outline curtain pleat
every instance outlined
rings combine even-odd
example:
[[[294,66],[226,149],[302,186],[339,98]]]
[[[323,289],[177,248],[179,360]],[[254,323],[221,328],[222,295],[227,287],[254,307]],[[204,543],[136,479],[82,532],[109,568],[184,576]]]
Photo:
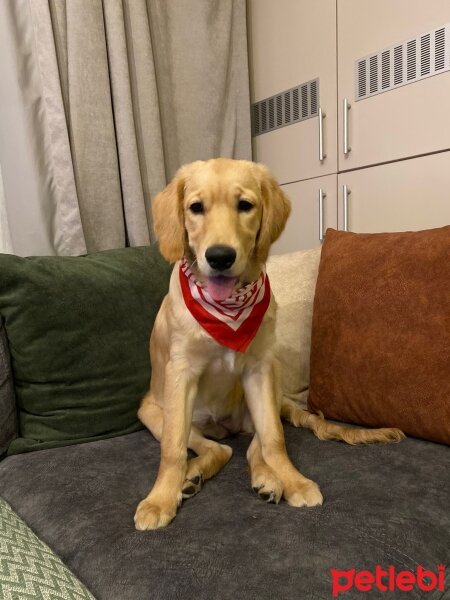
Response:
[[[123,207],[127,229],[128,241],[131,246],[150,244],[149,226],[145,209],[145,203],[139,159],[133,108],[132,93],[125,28],[123,5],[121,0],[109,0],[104,6],[104,11],[111,89],[114,114],[115,129],[119,159]]]
[[[149,19],[145,0],[123,0],[127,50],[132,96],[134,121],[141,175],[148,221],[151,225],[151,200],[166,184],[164,144],[162,135],[160,111],[160,100],[156,78],[154,60],[154,50],[151,37]]]
[[[75,183],[72,157],[60,83],[59,72],[49,4],[46,0],[33,0],[30,4],[34,33],[37,60],[42,88],[41,100],[43,105],[42,116],[42,155],[46,162],[48,198],[52,205],[52,223],[53,241],[58,255],[82,254],[86,252],[85,238],[81,221],[77,191]]]
[[[0,169],[0,253],[12,253],[12,247],[7,213],[4,195],[3,182],[2,177],[1,166]]]
[[[68,96],[71,127],[71,139],[72,157],[84,234],[89,252],[125,246],[125,227],[111,92],[102,0],[70,0],[66,5],[67,47],[68,67]]]

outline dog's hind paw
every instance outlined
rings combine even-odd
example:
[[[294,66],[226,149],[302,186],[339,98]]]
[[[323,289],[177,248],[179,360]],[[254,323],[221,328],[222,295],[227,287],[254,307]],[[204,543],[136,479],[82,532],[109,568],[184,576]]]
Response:
[[[192,497],[200,491],[203,485],[204,480],[203,479],[203,475],[199,474],[185,480],[182,490],[182,498],[185,499]]]
[[[257,469],[256,472],[252,473],[252,489],[259,497],[259,498],[268,503],[274,503],[278,504],[282,496],[283,491],[283,487],[281,482],[275,474],[266,464],[265,467]]]
[[[253,491],[259,496],[259,498],[268,503],[273,503],[277,504],[281,498],[281,494],[274,490],[266,491],[261,490],[263,489],[259,489],[256,487],[252,487]]]

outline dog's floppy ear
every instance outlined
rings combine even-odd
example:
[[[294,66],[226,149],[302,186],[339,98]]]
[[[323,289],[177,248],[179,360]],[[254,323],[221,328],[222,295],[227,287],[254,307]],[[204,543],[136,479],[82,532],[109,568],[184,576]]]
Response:
[[[155,198],[152,205],[153,224],[155,233],[159,243],[159,248],[162,255],[168,262],[174,262],[182,258],[184,251],[185,234],[184,227],[183,208],[184,182],[184,168],[182,167],[176,174],[170,183]]]
[[[291,211],[291,203],[275,179],[267,168],[261,164],[255,164],[256,174],[260,184],[263,203],[261,226],[258,236],[256,249],[259,258],[263,263],[267,258],[270,246],[278,239],[284,228]]]

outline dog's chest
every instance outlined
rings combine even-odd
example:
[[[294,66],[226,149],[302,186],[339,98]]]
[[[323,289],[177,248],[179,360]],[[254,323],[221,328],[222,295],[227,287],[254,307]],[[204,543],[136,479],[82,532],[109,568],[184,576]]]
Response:
[[[235,375],[239,375],[242,373],[243,365],[236,352],[230,349],[223,352],[222,356],[217,357],[213,359],[207,368],[211,373],[215,375],[220,376],[220,374],[227,373]]]
[[[242,399],[242,393],[237,393],[244,366],[244,361],[241,354],[227,349],[220,353],[212,356],[199,380],[197,396],[195,404],[195,412],[198,420],[204,420],[208,416],[216,420],[231,413],[237,401]]]

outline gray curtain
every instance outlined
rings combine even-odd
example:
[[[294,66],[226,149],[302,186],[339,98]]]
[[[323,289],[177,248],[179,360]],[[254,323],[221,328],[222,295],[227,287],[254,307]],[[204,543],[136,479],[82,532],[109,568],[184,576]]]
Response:
[[[12,248],[9,227],[8,219],[6,211],[4,195],[3,184],[2,171],[0,166],[0,253],[12,253]]]
[[[77,254],[110,248],[148,244],[152,240],[151,200],[183,163],[218,156],[251,159],[250,117],[245,10],[244,0],[0,0],[0,17],[9,39],[0,43],[9,47],[10,71],[19,73],[14,93],[21,106],[20,115],[12,114],[8,124],[0,124],[0,163],[3,167],[6,207],[14,252],[21,254]],[[8,148],[8,140],[19,131],[19,147],[29,149],[24,155]],[[25,172],[29,178],[32,196],[17,179]],[[6,61],[0,57],[0,81],[4,81],[1,63]],[[1,103],[12,93],[1,92]],[[29,236],[30,226],[36,234]]]

